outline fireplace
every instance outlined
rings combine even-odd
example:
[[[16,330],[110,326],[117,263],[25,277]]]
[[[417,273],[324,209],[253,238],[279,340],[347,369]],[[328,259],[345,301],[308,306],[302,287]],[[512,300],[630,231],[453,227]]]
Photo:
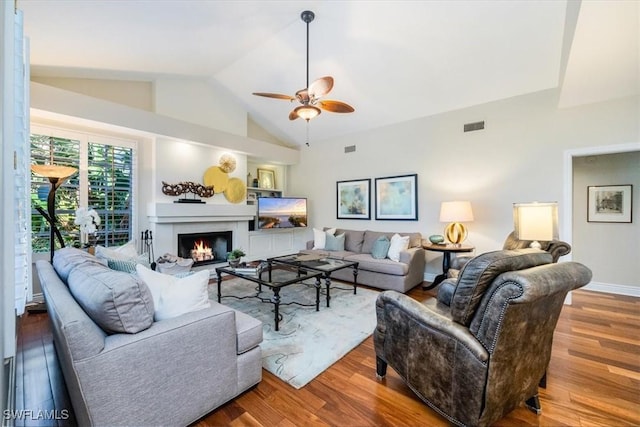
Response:
[[[177,252],[180,257],[194,260],[194,266],[226,262],[226,253],[232,250],[232,231],[217,231],[215,232],[206,232],[182,234],[177,235],[178,248]]]

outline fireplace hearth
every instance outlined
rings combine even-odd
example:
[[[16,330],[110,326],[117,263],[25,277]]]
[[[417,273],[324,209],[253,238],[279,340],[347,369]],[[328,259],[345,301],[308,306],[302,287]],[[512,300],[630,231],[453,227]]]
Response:
[[[232,231],[218,231],[214,232],[205,232],[182,234],[177,235],[178,246],[177,251],[180,257],[194,260],[194,266],[226,262],[226,254],[232,250],[232,241],[233,235]]]

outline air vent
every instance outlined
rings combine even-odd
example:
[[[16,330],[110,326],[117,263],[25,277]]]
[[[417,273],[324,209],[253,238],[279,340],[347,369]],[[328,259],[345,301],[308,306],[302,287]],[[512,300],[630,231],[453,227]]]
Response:
[[[344,151],[346,153],[351,153],[356,151],[356,146],[354,145],[350,145],[352,146],[345,146]]]
[[[472,131],[483,130],[485,122],[484,121],[480,121],[480,122],[469,123],[464,125],[464,132],[468,132]]]

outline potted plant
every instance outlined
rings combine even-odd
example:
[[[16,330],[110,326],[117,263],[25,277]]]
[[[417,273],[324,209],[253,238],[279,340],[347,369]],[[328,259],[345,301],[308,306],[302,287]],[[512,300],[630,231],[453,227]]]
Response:
[[[232,268],[236,268],[239,265],[241,257],[246,255],[244,251],[241,249],[235,249],[230,252],[227,253],[227,260],[229,264]]]

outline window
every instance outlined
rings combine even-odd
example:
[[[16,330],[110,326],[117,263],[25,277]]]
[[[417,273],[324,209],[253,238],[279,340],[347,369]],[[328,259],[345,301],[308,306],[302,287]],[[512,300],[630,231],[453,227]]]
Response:
[[[131,240],[134,234],[134,195],[136,148],[136,143],[102,136],[51,128],[41,128],[33,126],[31,136],[31,161],[36,164],[52,164],[70,166],[78,169],[78,173],[71,176],[56,192],[56,215],[59,228],[66,246],[80,246],[86,242],[82,241],[79,228],[74,222],[76,209],[81,206],[95,209],[102,220],[95,238],[95,243],[105,246],[114,246],[121,245]],[[50,226],[35,207],[39,206],[46,211],[46,202],[50,187],[48,179],[32,174],[31,192],[32,212],[32,244],[34,252],[45,252],[49,250]]]

